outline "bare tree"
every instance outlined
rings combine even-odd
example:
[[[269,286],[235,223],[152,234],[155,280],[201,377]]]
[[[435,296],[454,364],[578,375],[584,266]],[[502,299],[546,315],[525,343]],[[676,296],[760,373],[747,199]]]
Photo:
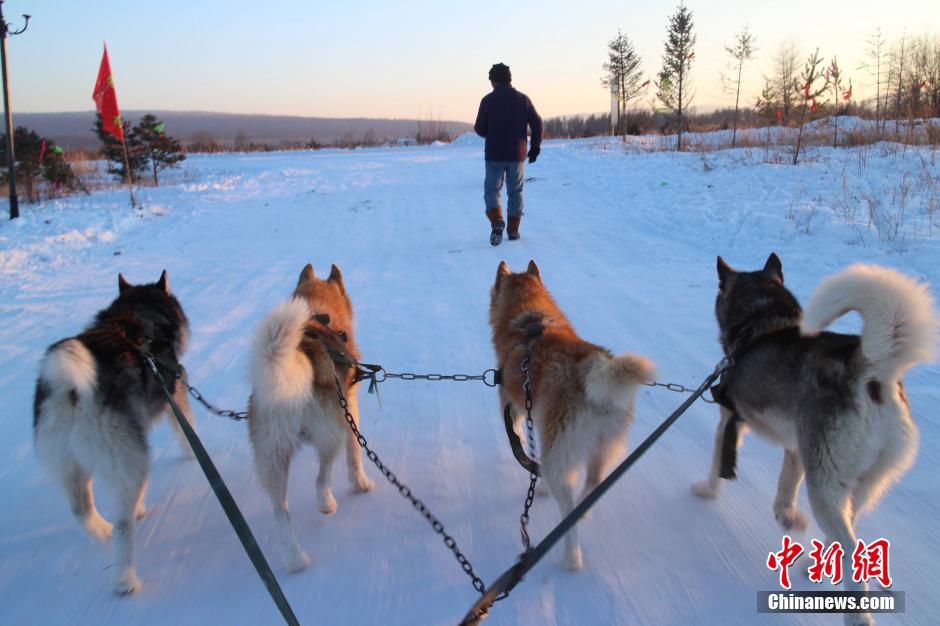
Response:
[[[690,83],[690,74],[696,38],[693,32],[692,12],[681,2],[675,13],[669,18],[664,53],[662,57],[663,67],[658,76],[657,89],[657,96],[666,107],[676,114],[678,123],[678,133],[677,150],[682,151],[683,114],[688,108],[694,96]]]
[[[899,135],[902,96],[904,89],[904,82],[906,63],[906,33],[903,33],[900,41],[892,52],[893,66],[892,72],[896,75],[894,77],[895,91],[895,135]]]
[[[781,114],[784,122],[789,123],[791,113],[795,104],[797,96],[794,92],[794,84],[798,75],[799,49],[795,41],[791,39],[781,42],[771,57],[772,67],[770,76],[765,78],[773,87],[774,91],[778,94]]]
[[[882,86],[885,81],[885,71],[888,67],[887,58],[886,39],[881,28],[877,27],[866,42],[866,55],[869,61],[860,65],[858,69],[866,69],[872,74],[875,80],[876,93],[875,100],[875,118],[877,127],[884,115],[887,102],[882,103]],[[887,89],[884,93],[887,97]]]
[[[617,133],[625,139],[626,133],[625,115],[628,103],[641,95],[645,90],[649,82],[641,83],[642,73],[639,67],[642,60],[637,53],[632,42],[618,30],[618,35],[608,43],[608,61],[603,64],[604,75],[601,80],[603,86],[610,88],[612,93],[616,96],[618,102]]]
[[[735,43],[731,46],[725,46],[726,51],[736,63],[736,69],[737,75],[734,88],[735,94],[735,103],[733,123],[732,148],[736,147],[736,132],[737,128],[742,75],[744,61],[751,59],[755,50],[754,43],[754,38],[747,25],[745,25],[740,32],[735,35]],[[726,77],[722,74],[722,82],[723,86],[729,83]]]

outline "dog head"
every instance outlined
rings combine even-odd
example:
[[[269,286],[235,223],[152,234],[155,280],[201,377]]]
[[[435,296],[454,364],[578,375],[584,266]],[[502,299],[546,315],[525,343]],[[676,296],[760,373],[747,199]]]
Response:
[[[491,323],[496,324],[497,320],[510,320],[522,310],[521,306],[523,302],[539,298],[545,291],[541,278],[540,270],[534,260],[530,260],[526,271],[512,274],[506,261],[501,261],[497,269],[496,277],[490,293],[490,313]]]
[[[748,272],[734,270],[721,256],[717,257],[718,288],[715,309],[723,346],[728,354],[740,343],[770,330],[798,324],[801,314],[800,306],[794,297],[785,287],[781,260],[772,252],[761,270]]]
[[[351,303],[346,291],[342,274],[337,265],[333,264],[328,278],[323,280],[316,277],[312,264],[307,264],[301,272],[294,293],[294,297],[302,297],[308,302],[310,310],[314,312],[314,319],[338,333],[344,333],[348,337],[352,337],[353,327],[353,315]]]
[[[537,325],[544,329],[566,323],[564,316],[558,308],[542,281],[540,270],[534,259],[529,261],[526,271],[516,273],[511,272],[505,261],[500,262],[490,296],[490,322],[494,333],[526,334],[533,325]]]
[[[118,279],[119,295],[108,310],[131,311],[145,327],[147,335],[150,339],[170,342],[178,354],[184,350],[188,337],[188,320],[179,302],[170,289],[167,273],[164,269],[158,280],[153,283],[134,285],[130,283],[119,272]]]

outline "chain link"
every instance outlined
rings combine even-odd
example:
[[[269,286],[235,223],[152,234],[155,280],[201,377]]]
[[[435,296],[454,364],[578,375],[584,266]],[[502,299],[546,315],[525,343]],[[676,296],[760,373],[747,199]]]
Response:
[[[523,388],[525,392],[526,424],[530,458],[535,460],[536,454],[535,450],[534,427],[532,416],[532,409],[533,405],[531,389],[531,378],[530,373],[532,346],[530,342],[521,365],[524,376]],[[530,519],[529,512],[534,500],[538,475],[530,472],[530,481],[525,500],[523,511],[520,517],[520,531],[524,554],[528,553],[531,549],[531,542],[528,530],[528,526]]]
[[[654,381],[650,382],[644,382],[643,385],[654,387],[661,387],[673,392],[688,393],[693,393],[697,390],[688,388],[678,383],[664,383]],[[716,400],[705,397],[703,394],[700,398],[707,403],[716,404]]]
[[[484,582],[475,572],[471,563],[459,549],[455,539],[447,533],[442,523],[427,507],[421,500],[414,495],[409,487],[400,481],[394,473],[382,462],[378,456],[368,445],[367,441],[357,426],[354,418],[350,412],[347,400],[343,392],[340,380],[334,364],[333,369],[339,403],[345,414],[345,418],[359,445],[365,452],[367,457],[379,470],[383,475],[398,491],[430,524],[435,533],[441,536],[444,544],[454,555],[463,570],[471,580],[474,588],[480,594],[485,593],[486,587]]]
[[[379,370],[382,374],[382,378],[377,380],[377,382],[382,382],[387,379],[391,378],[410,381],[417,380],[440,381],[453,381],[457,382],[474,381],[480,381],[490,387],[494,387],[499,383],[498,372],[494,369],[488,369],[479,375],[457,374],[439,374],[435,373],[425,374],[420,374],[407,372],[403,373],[390,373],[383,369]]]
[[[236,412],[238,411],[221,409],[212,404],[194,387],[184,380],[179,380],[185,385],[191,397],[193,398],[211,413],[221,417],[225,417],[237,421],[243,420],[247,418],[247,411]]]

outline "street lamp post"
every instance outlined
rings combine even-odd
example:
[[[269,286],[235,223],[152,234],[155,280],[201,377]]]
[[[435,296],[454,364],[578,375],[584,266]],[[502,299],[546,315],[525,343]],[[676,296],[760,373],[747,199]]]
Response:
[[[23,14],[25,21],[22,29],[11,31],[8,24],[3,17],[2,10],[3,0],[0,0],[0,65],[2,65],[2,84],[6,137],[6,145],[10,210],[10,219],[16,219],[19,215],[14,167],[15,163],[12,117],[10,106],[8,84],[7,51],[7,35],[18,35],[26,30],[31,15]]]

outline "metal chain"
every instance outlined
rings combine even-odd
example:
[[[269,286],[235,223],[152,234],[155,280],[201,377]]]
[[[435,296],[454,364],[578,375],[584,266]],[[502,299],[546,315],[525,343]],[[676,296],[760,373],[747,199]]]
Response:
[[[486,587],[482,579],[476,575],[472,565],[458,547],[455,539],[447,533],[442,523],[427,507],[422,501],[413,494],[410,488],[399,480],[391,470],[385,466],[376,453],[369,447],[366,439],[359,430],[349,409],[335,365],[333,365],[333,371],[336,384],[339,403],[345,414],[345,418],[359,445],[365,451],[367,456],[383,475],[398,491],[401,496],[408,500],[415,509],[428,521],[435,532],[442,537],[444,544],[454,555],[463,570],[471,580],[474,588],[480,594],[485,593]]]
[[[532,411],[533,403],[532,399],[530,369],[532,347],[531,343],[527,348],[526,354],[521,365],[524,376],[523,388],[525,392],[526,425],[529,447],[529,456],[534,460],[536,455],[534,433],[534,423],[532,417]],[[538,478],[538,474],[530,473],[530,482],[524,504],[523,512],[520,516],[520,531],[524,554],[531,550],[531,540],[528,532],[529,512],[535,498],[535,489]]]
[[[221,417],[225,417],[237,421],[246,419],[248,414],[247,411],[236,412],[238,411],[221,409],[212,404],[194,387],[184,380],[179,379],[186,387],[191,397],[197,401],[211,413]]]
[[[432,373],[428,374],[404,373],[390,373],[383,369],[379,370],[382,374],[382,378],[376,380],[376,382],[384,382],[384,380],[391,378],[403,380],[454,381],[458,382],[473,381],[480,381],[490,387],[495,387],[499,382],[497,369],[486,369],[483,374],[478,375],[458,374],[440,374]],[[492,373],[492,378],[487,377]]]
[[[691,389],[676,383],[662,383],[653,381],[651,382],[644,382],[643,385],[654,387],[661,387],[673,392],[688,393],[692,393],[696,391],[695,389]],[[703,395],[699,398],[707,403],[716,404],[714,399],[707,398]]]

